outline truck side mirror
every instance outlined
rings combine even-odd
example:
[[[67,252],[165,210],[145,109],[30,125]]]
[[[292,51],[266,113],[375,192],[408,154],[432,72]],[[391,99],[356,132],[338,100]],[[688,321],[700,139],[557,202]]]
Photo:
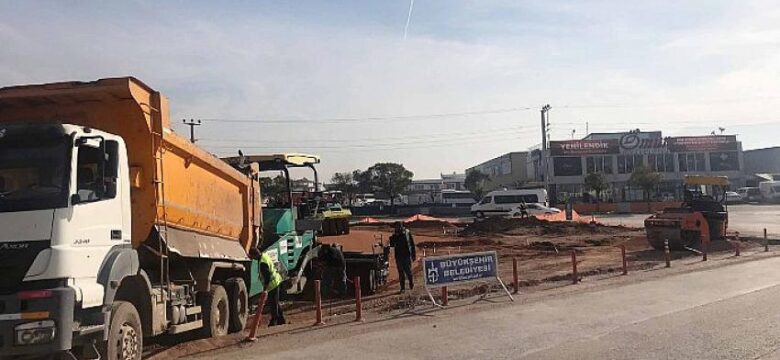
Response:
[[[106,141],[105,140],[104,149],[106,157],[105,170],[105,177],[114,178],[118,178],[118,149],[119,145],[117,141],[110,140]]]
[[[106,199],[115,198],[117,190],[118,166],[118,150],[119,146],[118,141],[108,140],[103,143],[104,155],[105,153],[103,168],[103,177],[102,181],[103,189],[102,198]]]

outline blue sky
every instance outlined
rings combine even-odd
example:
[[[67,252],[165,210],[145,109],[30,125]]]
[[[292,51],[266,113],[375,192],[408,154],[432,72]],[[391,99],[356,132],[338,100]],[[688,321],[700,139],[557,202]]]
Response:
[[[509,151],[524,150],[539,143],[539,107],[549,102],[554,140],[584,136],[586,121],[591,131],[662,130],[668,135],[706,134],[720,126],[739,135],[746,149],[778,145],[777,134],[780,129],[780,4],[764,1],[415,1],[407,39],[403,37],[409,1],[173,2],[136,1],[114,2],[31,1],[25,2],[0,0],[0,85],[69,80],[85,80],[124,75],[136,76],[169,97],[177,131],[185,133],[179,118],[206,118],[198,133],[202,146],[219,155],[232,155],[239,146],[247,153],[292,151],[322,154],[326,178],[333,172],[365,168],[378,161],[402,162],[420,178],[457,171]]]

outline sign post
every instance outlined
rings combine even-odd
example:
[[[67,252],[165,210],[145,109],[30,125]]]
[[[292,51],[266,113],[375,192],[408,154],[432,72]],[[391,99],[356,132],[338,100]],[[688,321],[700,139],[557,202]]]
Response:
[[[430,299],[435,306],[441,306],[435,300],[429,289],[440,288],[450,285],[481,281],[497,280],[509,298],[514,301],[513,297],[498,274],[498,259],[496,251],[481,252],[441,256],[423,258],[423,275],[425,287]]]

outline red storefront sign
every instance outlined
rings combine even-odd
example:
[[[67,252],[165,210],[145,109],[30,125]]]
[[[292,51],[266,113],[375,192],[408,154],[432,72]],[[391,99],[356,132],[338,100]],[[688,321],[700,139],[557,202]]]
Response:
[[[581,140],[559,141],[551,141],[550,146],[551,156],[580,155],[614,154],[620,153],[619,152],[620,147],[618,139],[609,139],[605,140]]]

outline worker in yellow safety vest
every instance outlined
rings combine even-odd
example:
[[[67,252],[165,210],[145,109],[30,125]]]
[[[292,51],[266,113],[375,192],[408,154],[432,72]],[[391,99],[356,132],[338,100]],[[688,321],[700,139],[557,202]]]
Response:
[[[277,270],[270,256],[265,252],[261,252],[255,248],[250,255],[253,259],[259,259],[259,271],[260,279],[263,285],[263,289],[268,293],[268,306],[270,310],[271,320],[268,326],[282,325],[286,323],[282,309],[279,302],[279,298],[280,286],[283,280],[282,276]]]

